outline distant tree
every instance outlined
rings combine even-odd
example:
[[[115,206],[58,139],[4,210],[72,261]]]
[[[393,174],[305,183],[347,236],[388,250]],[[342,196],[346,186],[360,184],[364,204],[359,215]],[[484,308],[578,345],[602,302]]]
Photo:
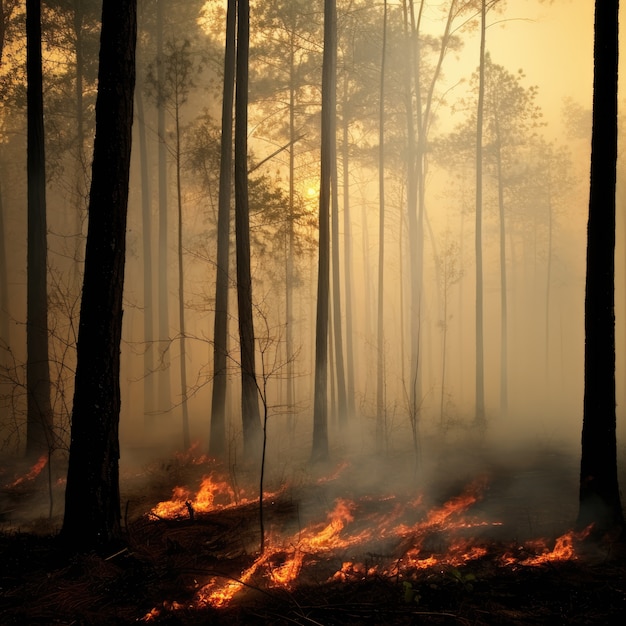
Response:
[[[27,62],[27,98],[28,118],[27,151],[28,199],[27,270],[27,430],[26,451],[27,455],[38,455],[53,448],[52,412],[50,397],[50,378],[48,336],[47,243],[45,151],[44,144],[42,59],[41,34],[41,0],[27,0],[26,8]]]
[[[122,300],[124,280],[126,225],[133,114],[133,93],[135,81],[136,0],[104,0],[96,109],[96,133],[94,147],[85,266],[77,350],[77,363],[64,519],[60,537],[70,550],[107,550],[121,541],[119,475],[120,347],[122,324]]]
[[[385,84],[387,28],[388,22],[388,11],[387,0],[383,3],[382,44],[380,75],[379,106],[379,161],[378,165],[379,183],[379,239],[377,318],[377,405],[376,438],[378,451],[382,452],[385,432],[384,423],[385,402],[384,397],[384,326],[383,322],[384,306],[384,265],[385,257],[384,253],[385,233],[385,115]]]
[[[186,371],[187,363],[186,353],[184,287],[183,222],[182,182],[182,130],[181,109],[188,101],[190,90],[195,86],[193,74],[200,70],[200,66],[195,63],[192,57],[190,42],[187,38],[181,41],[168,40],[165,44],[158,64],[157,77],[148,74],[148,80],[158,95],[159,106],[171,117],[173,124],[171,152],[175,168],[175,177],[177,220],[178,308],[180,359],[181,404],[182,416],[183,448],[187,449],[191,445],[189,427],[187,377]]]
[[[617,142],[618,43],[619,0],[595,0],[594,72],[590,188],[587,251],[587,270],[585,304],[585,377],[578,524],[583,527],[593,522],[596,535],[608,531],[624,536],[624,520],[617,475],[616,426],[614,287],[615,209]]]
[[[482,239],[483,217],[483,137],[484,115],[485,73],[486,39],[486,24],[487,4],[486,0],[480,0],[480,36],[475,135],[475,290],[475,409],[474,421],[479,428],[483,428],[485,423],[485,412],[484,353],[484,306],[483,283],[483,246]]]
[[[329,216],[331,197],[331,162],[334,152],[331,142],[335,142],[335,136],[331,134],[334,124],[332,119],[335,114],[336,94],[336,47],[337,43],[336,20],[336,0],[324,0],[324,38],[322,80],[322,128],[320,166],[318,277],[315,346],[315,366],[312,456],[312,461],[325,461],[328,457],[328,396],[327,389],[328,367],[329,290],[330,270],[330,221]]]
[[[169,316],[168,243],[169,217],[168,204],[168,179],[167,172],[168,158],[166,131],[166,117],[165,98],[162,92],[165,87],[164,40],[164,6],[165,0],[156,0],[156,55],[157,75],[156,79],[157,91],[156,95],[158,148],[157,152],[158,170],[158,271],[157,289],[158,315],[158,337],[160,348],[160,362],[158,372],[158,402],[157,406],[159,411],[167,411],[171,408],[170,365],[169,351],[170,339]]]

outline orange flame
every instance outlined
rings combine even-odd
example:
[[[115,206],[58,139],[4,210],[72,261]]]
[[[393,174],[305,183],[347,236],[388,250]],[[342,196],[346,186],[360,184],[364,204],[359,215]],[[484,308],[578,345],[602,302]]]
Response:
[[[368,542],[386,540],[401,542],[402,556],[379,557],[379,563],[367,565],[357,560],[346,560],[327,580],[339,582],[363,580],[372,575],[411,577],[421,570],[443,566],[457,568],[488,554],[488,545],[480,545],[476,539],[455,536],[459,531],[492,523],[465,516],[467,510],[480,499],[486,479],[482,478],[471,484],[459,495],[428,511],[416,522],[410,520],[423,503],[421,497],[403,502],[394,496],[376,498],[364,497],[357,502],[342,497],[336,500],[325,521],[311,523],[295,535],[284,537],[270,534],[265,540],[265,550],[236,578],[214,576],[199,589],[191,606],[210,605],[217,608],[226,606],[245,586],[259,585],[261,580],[271,587],[290,588],[298,578],[306,564],[327,554],[358,546],[365,550]],[[170,505],[180,512],[189,504],[199,511],[237,505],[233,489],[225,482],[208,475],[203,479],[198,493],[193,497],[188,489],[177,488],[169,502],[162,503],[152,511],[158,511],[161,506]],[[551,550],[544,540],[526,544],[523,557],[506,554],[499,561],[504,565],[539,565],[546,562],[576,558],[574,542],[583,539],[590,529],[581,533],[570,532],[559,537]],[[433,538],[446,543],[446,547],[435,551],[426,547]],[[376,506],[376,512],[363,515],[373,501],[386,507]],[[148,614],[143,620],[148,621],[153,618]]]
[[[8,486],[10,488],[15,487],[24,482],[32,480],[36,478],[41,472],[46,465],[48,460],[47,454],[43,454],[37,461],[29,471],[28,473],[18,478]]]

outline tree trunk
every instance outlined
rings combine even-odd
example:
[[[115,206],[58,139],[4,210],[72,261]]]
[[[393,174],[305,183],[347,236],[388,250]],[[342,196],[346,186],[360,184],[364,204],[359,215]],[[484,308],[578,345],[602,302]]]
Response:
[[[475,335],[476,346],[475,403],[475,425],[483,429],[485,422],[484,383],[484,345],[483,322],[483,294],[482,229],[483,153],[482,143],[483,135],[483,127],[485,68],[486,9],[486,0],[482,0],[481,7],[479,70],[479,88],[477,110],[476,141],[476,149],[475,160],[476,164],[475,221],[476,306],[475,321],[476,328]]]
[[[125,255],[125,240],[132,133],[136,34],[136,0],[105,0],[103,4],[94,149],[85,266],[77,349],[77,363],[64,519],[61,536],[70,550],[109,550],[121,541],[119,474],[120,351]]]
[[[252,294],[250,256],[247,152],[249,28],[249,0],[238,0],[236,79],[235,124],[235,214],[238,311],[241,361],[242,403],[242,415],[244,446],[245,453],[248,458],[253,457],[260,451],[261,437],[261,428],[255,360],[255,342],[252,303]]]
[[[500,407],[501,417],[506,415],[508,408],[508,320],[507,287],[506,246],[506,230],[504,196],[504,184],[502,168],[501,142],[499,136],[496,140],[496,160],[498,195],[499,219],[500,274],[501,304],[501,330],[500,347],[501,351],[500,374]],[[496,119],[496,128],[499,126]]]
[[[157,31],[156,35],[157,45],[157,83],[159,92],[157,98],[158,171],[158,213],[159,217],[158,254],[158,303],[160,358],[158,380],[158,410],[166,413],[171,407],[171,395],[169,363],[170,331],[169,327],[168,254],[168,240],[167,151],[165,113],[165,104],[162,92],[165,81],[163,42],[164,0],[157,0]]]
[[[587,250],[587,270],[585,304],[585,380],[578,524],[583,527],[593,522],[595,533],[615,531],[623,536],[624,524],[617,474],[616,429],[614,281],[615,207],[617,143],[618,28],[619,0],[595,0],[595,19],[593,113],[590,191]]]
[[[233,145],[232,128],[235,70],[236,0],[228,0],[227,11],[222,108],[220,170],[218,206],[217,249],[213,360],[214,365],[209,450],[210,455],[220,458],[226,454],[226,410],[228,331],[228,306],[231,202],[232,160]]]
[[[379,175],[379,228],[378,283],[377,336],[377,409],[376,432],[377,451],[382,454],[383,448],[383,441],[386,436],[385,421],[386,410],[384,392],[384,325],[383,321],[384,307],[384,277],[385,229],[385,160],[384,139],[385,117],[385,72],[387,25],[387,0],[385,0],[383,10],[383,23],[379,102],[379,161],[378,165]]]
[[[329,290],[330,268],[330,221],[329,217],[331,184],[331,162],[334,152],[331,144],[336,138],[330,134],[334,126],[331,118],[335,115],[336,57],[336,0],[324,0],[324,38],[322,80],[321,140],[320,171],[319,222],[319,246],[315,349],[315,365],[312,461],[325,461],[328,457],[328,391]]]
[[[183,449],[188,450],[191,444],[190,435],[187,388],[185,311],[184,292],[184,266],[183,243],[182,189],[181,174],[181,142],[180,119],[180,104],[178,99],[175,104],[175,136],[176,146],[175,150],[176,170],[177,214],[178,219],[177,230],[178,282],[179,341],[180,351],[180,374],[182,421],[182,439]]]
[[[43,107],[41,40],[41,0],[28,0],[26,4],[27,60],[27,98],[28,120],[27,143],[28,208],[27,261],[27,430],[26,455],[38,455],[54,447],[50,384],[48,333],[46,190]]]
[[[155,366],[154,359],[154,302],[153,298],[152,245],[152,215],[151,196],[146,128],[143,103],[142,86],[138,85],[135,94],[139,132],[139,149],[141,188],[142,216],[143,280],[143,320],[144,352],[143,361],[144,423],[146,427],[146,435],[151,432],[154,419],[155,400],[154,373]]]

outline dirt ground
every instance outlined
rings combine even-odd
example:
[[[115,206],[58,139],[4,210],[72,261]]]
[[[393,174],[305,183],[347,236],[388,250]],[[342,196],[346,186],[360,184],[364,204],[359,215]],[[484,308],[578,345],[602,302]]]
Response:
[[[366,461],[282,481],[282,488],[265,502],[266,550],[273,555],[260,562],[259,502],[245,497],[245,473],[236,478],[236,502],[216,499],[213,509],[202,511],[191,495],[190,505],[172,517],[154,514],[154,505],[170,498],[174,485],[197,485],[211,468],[184,458],[164,460],[122,476],[125,548],[114,554],[69,556],[60,550],[55,537],[60,520],[43,514],[50,483],[42,478],[13,485],[14,468],[0,475],[0,624],[102,625],[148,623],[171,624],[473,624],[616,624],[626,613],[626,557],[618,545],[606,541],[600,545],[574,538],[571,556],[530,564],[538,557],[549,555],[559,536],[568,531],[576,510],[576,460],[550,450],[512,462],[491,458],[473,466],[459,457],[431,470],[427,488],[401,481],[396,458],[393,472]],[[449,511],[459,503],[469,477],[482,476],[481,494],[458,513]],[[277,576],[295,552],[301,557],[294,581],[276,585]],[[450,557],[453,541],[480,550],[461,564]],[[205,589],[228,588],[231,583],[237,591],[221,606],[209,599]],[[338,527],[328,516],[333,504],[344,498],[352,504]],[[346,541],[330,548],[318,538],[328,532]],[[387,520],[401,509],[411,511],[392,523]],[[283,538],[280,549],[273,549],[276,534]],[[356,541],[357,533],[368,531],[367,539]],[[419,491],[419,504],[407,505]]]

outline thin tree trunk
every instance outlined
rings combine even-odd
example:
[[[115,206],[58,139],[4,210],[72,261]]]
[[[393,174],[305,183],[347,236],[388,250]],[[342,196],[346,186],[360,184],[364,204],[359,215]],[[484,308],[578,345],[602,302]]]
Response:
[[[346,395],[347,417],[349,421],[355,414],[355,382],[354,359],[354,340],[352,282],[352,227],[351,222],[349,166],[350,159],[349,154],[349,122],[347,100],[347,78],[344,83],[343,130],[342,145],[343,187],[344,235],[343,239],[344,247],[345,302],[346,352]]]
[[[181,181],[181,156],[180,115],[178,101],[175,106],[176,166],[176,177],[178,220],[177,228],[178,270],[178,295],[180,362],[180,374],[182,421],[183,449],[188,450],[191,443],[190,438],[187,387],[186,354],[185,304],[184,299],[184,269],[183,236],[182,196]]]
[[[508,321],[507,288],[506,245],[506,231],[504,197],[504,186],[502,170],[502,158],[500,146],[498,138],[497,154],[498,200],[499,213],[500,257],[501,320],[500,355],[501,359],[500,366],[500,407],[501,417],[505,415],[508,409]]]
[[[319,247],[317,301],[315,347],[315,378],[312,455],[312,461],[322,461],[328,459],[328,395],[327,391],[328,371],[330,248],[330,228],[329,219],[331,183],[331,163],[333,155],[332,143],[335,138],[330,134],[334,126],[332,119],[335,114],[336,56],[336,0],[324,0],[324,39],[322,81],[322,122],[319,212]]]
[[[385,78],[387,23],[387,0],[384,0],[383,17],[383,30],[379,98],[379,160],[378,164],[379,176],[379,229],[378,284],[377,337],[377,403],[376,438],[379,453],[383,452],[384,428],[385,405],[384,390],[384,326],[383,322],[384,306],[384,269],[385,237],[385,148],[384,144],[385,136],[384,132],[385,126]]]
[[[482,145],[483,133],[483,123],[485,76],[486,1],[482,0],[481,7],[479,70],[479,86],[477,110],[476,145],[475,231],[476,291],[476,360],[475,425],[483,429],[485,422],[484,383],[484,346],[483,323],[483,282],[482,235],[483,149]]]
[[[250,258],[247,151],[249,26],[249,0],[239,0],[238,4],[235,117],[235,197],[237,277],[237,286],[242,388],[242,411],[244,446],[245,453],[248,458],[253,457],[260,451],[261,437],[261,429],[255,361],[255,342],[252,303],[252,294]]]
[[[139,128],[139,143],[142,211],[143,282],[143,322],[144,350],[143,363],[144,423],[146,427],[146,433],[150,432],[154,419],[152,414],[155,408],[154,367],[154,315],[152,255],[152,217],[151,194],[146,131],[143,101],[142,86],[138,85],[135,94],[135,101],[137,109],[137,120]]]
[[[232,128],[235,70],[236,0],[228,0],[227,10],[222,109],[220,169],[218,208],[217,249],[213,358],[214,370],[211,412],[209,454],[222,459],[226,452],[226,409],[228,334],[228,304],[231,202],[232,160],[233,145]]]
[[[26,455],[38,455],[54,447],[50,384],[48,333],[46,189],[43,106],[41,39],[41,0],[27,0],[26,8],[27,58],[27,99],[28,115],[27,148],[28,201],[27,268],[27,432]]]
[[[294,366],[294,353],[293,329],[294,322],[293,307],[294,269],[295,237],[295,143],[296,142],[295,115],[296,93],[295,60],[296,32],[292,29],[290,36],[289,79],[289,190],[289,211],[286,242],[285,291],[286,343],[285,347],[287,363],[286,374],[286,383],[287,387],[286,402],[289,415],[289,432],[291,437],[294,433],[295,422],[294,417],[296,402]]]
[[[158,298],[160,359],[158,381],[158,407],[161,412],[169,411],[171,407],[170,376],[169,366],[170,362],[169,351],[170,346],[168,272],[168,241],[167,152],[165,114],[165,104],[162,92],[165,81],[163,44],[164,26],[164,0],[157,0],[157,81],[159,93],[157,99],[158,170],[159,243],[158,262]]]
[[[331,159],[331,223],[332,281],[333,295],[332,299],[334,350],[334,360],[336,372],[337,398],[337,417],[340,428],[344,428],[347,422],[347,412],[346,389],[343,347],[343,339],[341,307],[340,255],[339,246],[339,221],[338,184],[336,142],[336,116],[332,115],[331,120],[331,148],[332,152]]]

